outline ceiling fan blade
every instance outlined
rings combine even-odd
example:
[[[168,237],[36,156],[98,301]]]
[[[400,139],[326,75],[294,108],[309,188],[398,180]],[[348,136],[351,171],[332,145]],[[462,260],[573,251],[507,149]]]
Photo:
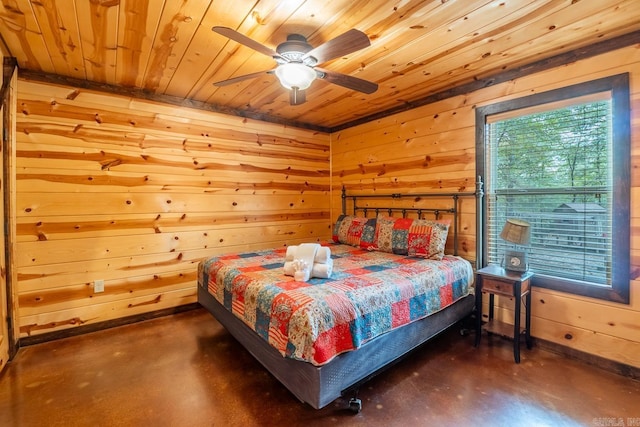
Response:
[[[271,70],[263,71],[248,74],[236,77],[221,81],[213,83],[214,85],[219,87],[228,85],[232,84],[246,80],[258,77],[264,74],[274,74],[274,69]]]
[[[318,77],[334,84],[342,86],[346,88],[369,94],[376,92],[378,88],[378,84],[355,77],[315,67],[315,70],[320,72]]]
[[[290,90],[290,105],[298,105],[302,104],[307,101],[306,100],[306,94],[305,90],[300,90],[295,87]]]
[[[317,61],[318,65],[330,60],[353,52],[364,48],[370,46],[370,40],[366,34],[356,29],[352,29],[344,33],[311,50],[304,55],[303,60],[309,57],[314,57]]]
[[[226,27],[218,26],[213,26],[212,30],[230,39],[246,46],[258,52],[270,57],[282,59],[288,62],[290,62],[283,57],[274,50],[230,28]]]

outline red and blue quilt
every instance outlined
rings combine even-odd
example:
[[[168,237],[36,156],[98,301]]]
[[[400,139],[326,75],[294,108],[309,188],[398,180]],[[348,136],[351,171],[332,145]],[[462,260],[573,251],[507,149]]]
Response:
[[[334,265],[331,279],[313,278],[307,282],[297,282],[282,273],[286,248],[212,257],[199,264],[199,277],[214,297],[284,356],[320,365],[327,363],[338,354],[358,348],[375,337],[441,310],[469,293],[473,278],[472,268],[469,262],[461,258],[447,255],[440,261],[367,250],[347,245],[327,243],[331,250]]]

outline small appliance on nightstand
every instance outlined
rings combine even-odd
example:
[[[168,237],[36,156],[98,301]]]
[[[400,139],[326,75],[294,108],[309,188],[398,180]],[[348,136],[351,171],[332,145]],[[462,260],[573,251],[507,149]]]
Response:
[[[476,272],[475,297],[476,319],[476,331],[475,346],[480,345],[481,334],[483,329],[496,334],[513,338],[513,345],[515,363],[520,363],[520,336],[524,332],[527,348],[530,349],[532,345],[530,333],[531,313],[530,314],[531,300],[530,284],[533,273],[529,271],[520,272],[507,270],[497,265],[489,265]],[[494,295],[508,297],[514,300],[514,325],[512,326],[494,319]],[[483,327],[482,320],[482,300],[484,292],[489,294],[489,306],[488,321]],[[525,326],[523,331],[520,321],[522,302],[523,297],[525,301]]]

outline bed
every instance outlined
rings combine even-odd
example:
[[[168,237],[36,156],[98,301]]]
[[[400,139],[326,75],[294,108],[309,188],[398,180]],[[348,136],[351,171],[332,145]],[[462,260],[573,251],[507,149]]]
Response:
[[[459,197],[475,197],[479,207],[482,190],[479,182],[475,193],[436,194],[412,194],[410,198],[451,197],[451,206],[446,208],[399,208],[399,216],[392,216],[403,196],[399,194],[384,196],[350,195],[343,190],[343,213],[335,223],[332,241],[320,243],[331,252],[332,272],[330,278],[312,278],[302,283],[284,274],[283,267],[287,248],[215,256],[201,261],[198,266],[198,301],[275,377],[301,401],[319,409],[352,390],[409,352],[470,315],[474,306],[472,265],[457,255]],[[383,208],[371,202],[370,197],[394,199],[393,208]],[[444,245],[451,228],[453,232],[453,254],[444,254]],[[362,407],[358,399],[351,399],[350,408],[357,412]],[[352,214],[348,214],[346,205],[349,200],[353,203]],[[433,213],[434,220],[422,219],[425,213]]]

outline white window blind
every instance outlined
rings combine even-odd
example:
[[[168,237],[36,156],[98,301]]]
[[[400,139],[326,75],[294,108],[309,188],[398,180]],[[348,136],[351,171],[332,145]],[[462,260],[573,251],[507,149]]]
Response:
[[[489,166],[486,171],[487,223],[487,256],[490,263],[500,264],[504,251],[514,246],[498,236],[507,218],[523,219],[531,223],[531,243],[526,249],[531,269],[538,275],[547,275],[585,282],[597,285],[611,286],[612,252],[612,104],[609,94],[599,94],[589,99],[581,99],[527,111],[514,112],[487,120],[485,162]]]

